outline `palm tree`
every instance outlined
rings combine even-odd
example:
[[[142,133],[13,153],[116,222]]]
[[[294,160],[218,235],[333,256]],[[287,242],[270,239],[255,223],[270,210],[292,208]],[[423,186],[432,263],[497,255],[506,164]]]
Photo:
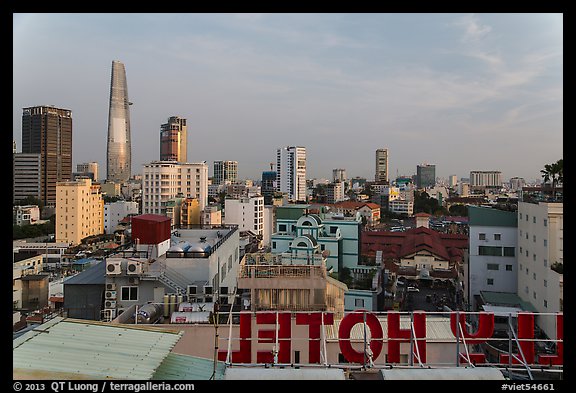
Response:
[[[555,199],[555,193],[556,183],[563,183],[563,159],[559,159],[557,162],[550,164],[546,164],[544,168],[541,172],[544,182],[545,183],[552,181],[552,195]]]

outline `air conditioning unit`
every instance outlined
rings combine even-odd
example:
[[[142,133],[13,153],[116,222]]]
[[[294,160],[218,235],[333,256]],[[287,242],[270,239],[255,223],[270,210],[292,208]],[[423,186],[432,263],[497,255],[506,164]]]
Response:
[[[137,277],[129,277],[128,280],[129,284],[132,285],[138,285],[139,283],[139,278]]]
[[[106,286],[106,290],[109,291],[115,291],[116,289],[116,283],[107,283]]]
[[[127,273],[130,274],[134,275],[138,275],[142,274],[142,263],[138,261],[128,261],[127,269]]]
[[[111,261],[106,261],[106,274],[109,275],[118,275],[122,273],[121,264],[121,260],[115,260]]]
[[[115,291],[106,291],[105,294],[105,299],[116,299],[117,295],[117,292]]]
[[[116,301],[114,300],[106,300],[105,303],[105,308],[116,308]]]
[[[112,308],[109,309],[104,309],[104,318],[107,320],[111,320],[117,317],[117,310]]]

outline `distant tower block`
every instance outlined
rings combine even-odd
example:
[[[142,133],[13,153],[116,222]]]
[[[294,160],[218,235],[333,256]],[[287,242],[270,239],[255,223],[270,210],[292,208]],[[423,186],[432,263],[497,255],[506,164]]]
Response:
[[[128,181],[131,175],[131,147],[129,107],[127,82],[125,68],[124,64],[115,60],[112,64],[109,111],[107,150],[107,180],[117,182],[124,182]]]

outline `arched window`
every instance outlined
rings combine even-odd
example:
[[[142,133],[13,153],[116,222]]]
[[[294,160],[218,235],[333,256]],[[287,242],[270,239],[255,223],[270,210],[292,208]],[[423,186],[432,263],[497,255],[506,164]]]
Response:
[[[298,247],[308,247],[308,245],[304,242],[299,242],[297,246]]]

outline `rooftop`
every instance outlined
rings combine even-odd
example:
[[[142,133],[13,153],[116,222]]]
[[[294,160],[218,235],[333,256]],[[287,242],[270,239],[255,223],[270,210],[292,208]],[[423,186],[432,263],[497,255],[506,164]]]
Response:
[[[111,325],[97,322],[57,317],[45,323],[13,340],[13,379],[123,379],[150,380],[181,336],[181,332],[161,330],[150,327],[118,325]]]

